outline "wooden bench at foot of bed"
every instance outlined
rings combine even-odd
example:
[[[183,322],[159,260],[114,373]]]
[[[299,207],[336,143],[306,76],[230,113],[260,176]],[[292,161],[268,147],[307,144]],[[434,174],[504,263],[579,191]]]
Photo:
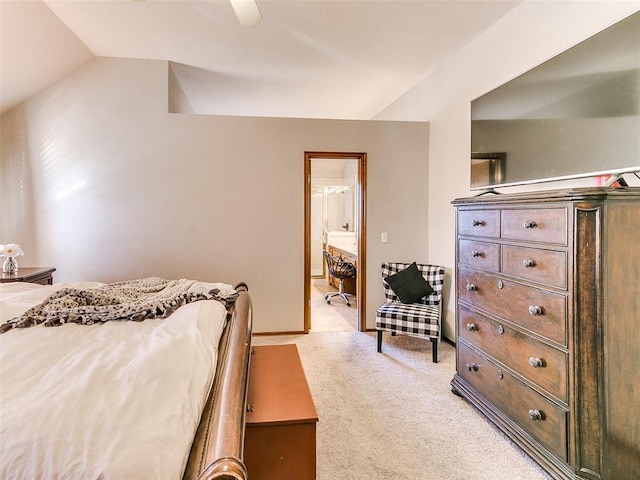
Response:
[[[284,345],[256,346],[252,348],[251,369],[249,374],[244,452],[244,459],[250,480],[273,480],[316,480],[316,424],[318,417],[299,356],[296,344]]]

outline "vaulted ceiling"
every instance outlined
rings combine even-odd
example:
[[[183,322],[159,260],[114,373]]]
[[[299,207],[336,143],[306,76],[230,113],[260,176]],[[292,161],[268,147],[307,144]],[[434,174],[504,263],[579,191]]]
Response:
[[[349,1],[327,0],[257,0],[264,20],[254,27],[241,27],[228,0],[0,0],[0,106],[3,113],[43,88],[59,80],[95,56],[164,60],[172,62],[173,70],[195,113],[205,114],[347,119],[369,119],[421,80],[458,50],[515,7],[521,0],[407,0]]]

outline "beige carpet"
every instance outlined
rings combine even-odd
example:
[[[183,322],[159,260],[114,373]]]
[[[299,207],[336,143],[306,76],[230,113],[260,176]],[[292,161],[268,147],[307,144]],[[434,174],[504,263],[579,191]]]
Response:
[[[429,341],[410,337],[385,335],[382,354],[376,353],[375,334],[352,331],[322,332],[296,336],[254,336],[253,345],[293,343],[297,345],[319,416],[317,435],[317,480],[450,480],[544,480],[550,478],[530,459],[464,400],[452,394],[449,383],[455,371],[455,349],[448,344],[440,343],[440,363],[432,364]]]

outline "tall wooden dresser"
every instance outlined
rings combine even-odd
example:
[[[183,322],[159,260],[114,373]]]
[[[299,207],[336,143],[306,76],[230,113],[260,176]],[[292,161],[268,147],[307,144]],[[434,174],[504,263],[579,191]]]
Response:
[[[475,197],[454,200],[457,211],[456,285],[457,289],[456,325],[457,371],[452,382],[453,390],[472,403],[556,479],[582,479],[627,480],[640,479],[640,188],[588,188],[557,191]]]

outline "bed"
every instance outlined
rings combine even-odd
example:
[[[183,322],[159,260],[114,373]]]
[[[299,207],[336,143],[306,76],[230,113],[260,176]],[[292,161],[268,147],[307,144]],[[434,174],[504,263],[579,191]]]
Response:
[[[47,328],[43,325],[8,329],[0,337],[0,479],[38,478],[91,479],[246,480],[247,472],[243,460],[244,423],[250,354],[252,311],[247,285],[235,286],[233,306],[213,299],[185,302],[163,318],[147,318],[142,321],[107,321],[89,325],[71,323]],[[45,300],[67,289],[93,291],[105,285],[97,283],[58,284],[47,286],[25,283],[0,284],[0,325],[35,309]]]

